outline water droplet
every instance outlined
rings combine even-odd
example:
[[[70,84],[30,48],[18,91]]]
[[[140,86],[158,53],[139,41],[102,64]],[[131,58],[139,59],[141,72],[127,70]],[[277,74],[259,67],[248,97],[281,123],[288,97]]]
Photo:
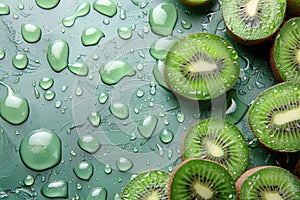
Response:
[[[80,76],[87,76],[89,71],[89,68],[87,64],[83,63],[76,63],[68,65],[68,69],[74,74]]]
[[[112,103],[109,108],[110,112],[116,117],[120,119],[125,119],[129,117],[129,110],[128,105],[124,104],[125,103],[116,102],[114,103]]]
[[[27,54],[19,53],[17,54],[12,58],[12,62],[13,66],[17,69],[22,70],[26,68],[28,63],[28,59],[26,55]]]
[[[110,20],[108,19],[104,19],[103,22],[103,24],[108,25],[110,24]]]
[[[95,136],[91,135],[85,135],[81,137],[78,140],[78,144],[80,148],[89,153],[95,153],[101,146],[100,142],[99,141]]]
[[[124,9],[120,9],[120,15],[119,16],[121,20],[127,19],[126,18],[126,13]]]
[[[137,128],[140,134],[145,138],[149,138],[151,137],[158,122],[158,118],[157,117],[153,115],[154,116],[149,116],[142,120],[140,122]]]
[[[34,170],[45,170],[50,168],[56,165],[60,162],[61,158],[61,141],[59,137],[52,131],[47,129],[41,128],[42,129],[35,130],[25,136],[22,140],[20,146],[20,155],[23,162],[26,166]]]
[[[89,180],[91,177],[93,173],[94,168],[92,164],[86,162],[83,162],[79,163],[76,167],[75,166],[73,170],[76,176],[81,179],[84,180]]]
[[[53,90],[48,90],[44,92],[44,98],[49,101],[53,100],[55,98],[56,94]]]
[[[119,170],[119,171],[124,172],[130,170],[133,166],[133,165],[132,161],[124,157],[121,157],[116,160],[116,165]]]
[[[67,27],[68,27],[72,26],[75,22],[75,20],[79,17],[81,17],[87,15],[90,11],[90,4],[88,2],[84,2],[80,4],[79,5],[76,10],[75,12],[72,16],[66,17],[62,20],[62,24]]]
[[[56,108],[60,108],[62,104],[62,101],[56,101],[55,106]]]
[[[90,46],[95,45],[99,42],[101,38],[105,37],[105,34],[97,28],[91,27],[89,28],[85,28],[82,33],[81,37],[81,41],[84,46]]]
[[[10,9],[8,5],[3,3],[0,3],[0,15],[8,15],[10,13]]]
[[[112,169],[110,165],[108,164],[106,164],[104,168],[104,172],[107,174],[110,174],[112,171]]]
[[[101,122],[101,118],[99,113],[97,112],[91,112],[93,113],[89,114],[88,119],[91,124],[95,127],[98,127],[99,126]]]
[[[227,99],[227,109],[225,113],[226,115],[226,119],[231,122],[235,124],[237,124],[243,117],[247,111],[249,107],[249,105],[248,105],[239,99],[237,95],[235,90],[231,90],[228,92]]]
[[[127,62],[119,60],[114,60],[116,61],[111,61],[101,66],[100,71],[101,78],[104,83],[109,84],[115,84],[119,82],[123,77],[128,76],[133,76],[137,73],[136,72]]]
[[[51,9],[55,7],[59,4],[60,0],[35,0],[36,4],[40,7],[44,9]]]
[[[167,144],[169,143],[173,140],[174,134],[172,130],[168,129],[163,129],[160,133],[160,139],[163,143]]]
[[[108,97],[109,96],[105,93],[100,93],[98,97],[98,99],[99,103],[103,104],[107,101]]]
[[[163,36],[167,36],[172,34],[172,32],[177,20],[177,12],[175,7],[174,4],[170,3],[164,2],[151,9],[149,15],[149,21],[152,32],[159,35]]]
[[[126,27],[121,27],[117,29],[117,32],[120,38],[124,39],[128,39],[132,37],[132,30],[130,28]]]
[[[95,187],[97,188],[93,188],[88,195],[85,200],[107,200],[107,190],[105,188],[101,187]]]
[[[29,115],[29,107],[27,99],[15,93],[14,92],[10,87],[0,82],[0,85],[4,85],[5,86],[7,90],[7,94],[6,95],[2,100],[0,104],[0,114],[3,119],[12,124],[20,124],[26,121]]]
[[[63,180],[58,180],[60,181],[56,181],[50,182],[46,184],[42,187],[41,192],[45,197],[52,198],[67,198],[68,196],[68,182]]]
[[[23,181],[24,185],[28,186],[32,186],[33,185],[35,180],[33,176],[31,175],[27,175],[24,179]]]
[[[117,12],[117,8],[115,3],[111,0],[96,0],[95,2],[94,0],[93,7],[95,11],[96,9],[96,11],[109,17],[110,17],[114,16]]]
[[[184,113],[180,112],[176,114],[178,115],[176,117],[178,122],[182,123],[182,121],[183,123],[185,118]]]
[[[5,51],[4,50],[0,50],[0,60],[4,59],[5,55]]]
[[[185,20],[181,20],[181,26],[185,29],[191,29],[192,25],[191,23]]]
[[[68,66],[69,52],[69,47],[68,43],[64,40],[56,40],[51,43],[50,43],[48,47],[47,58],[48,62],[51,67],[55,72],[59,72],[61,71]]]
[[[173,151],[170,149],[168,149],[167,155],[168,159],[171,159],[173,154]]]
[[[163,60],[166,56],[167,51],[170,46],[176,41],[176,38],[172,36],[168,36],[170,37],[164,37],[157,40],[152,43],[150,49],[150,53],[152,57],[159,60]]]
[[[53,78],[49,77],[45,77],[41,79],[40,78],[39,85],[42,89],[47,90],[51,88],[53,86],[54,82]]]
[[[29,43],[34,43],[39,41],[41,37],[42,32],[40,27],[34,24],[28,23],[26,24],[22,24],[21,29],[21,34],[24,40]]]

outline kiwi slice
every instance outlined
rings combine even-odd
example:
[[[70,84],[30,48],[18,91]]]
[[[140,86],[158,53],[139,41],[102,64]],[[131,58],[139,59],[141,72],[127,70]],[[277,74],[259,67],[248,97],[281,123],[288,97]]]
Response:
[[[300,37],[299,39],[300,31],[300,17],[298,18],[293,18],[286,22],[280,30],[276,38],[272,49],[270,55],[270,61],[273,73],[277,80],[281,81],[285,81],[292,80],[300,83]]]
[[[198,6],[206,4],[211,1],[209,0],[181,0],[181,2],[187,5],[194,6]]]
[[[300,0],[287,0],[287,12],[290,17],[296,17],[300,16]]]
[[[169,88],[174,92],[189,99],[196,100],[206,100],[217,97],[229,90],[236,82],[239,76],[240,68],[238,60],[238,54],[228,41],[216,35],[207,33],[195,33],[193,34],[184,36],[175,42],[168,51],[165,61],[165,69],[164,73],[166,82]]]
[[[254,168],[242,175],[240,179],[236,182],[239,195],[239,199],[243,200],[244,199],[267,200],[300,200],[300,183],[293,174],[284,169],[279,167],[269,166],[262,167]]]
[[[174,200],[178,199],[183,200],[207,200],[205,199],[217,200],[221,199],[232,200],[236,199],[236,190],[234,180],[227,170],[222,166],[214,162],[206,160],[200,159],[188,159],[177,166],[171,176],[168,187],[169,199]]]
[[[190,158],[199,158],[211,160],[216,162],[222,165],[228,169],[234,179],[237,179],[245,170],[248,164],[249,157],[249,153],[248,149],[247,144],[240,130],[233,124],[227,121],[220,119],[212,118],[201,120],[192,125],[186,134],[184,139],[181,151],[182,159],[184,160]]]
[[[263,145],[268,148],[275,151],[286,152],[295,152],[300,150],[300,144],[299,140],[300,136],[300,83],[292,82],[283,82],[285,83],[278,84],[266,90],[259,95],[250,108],[249,112],[248,119],[251,129],[254,134]]]
[[[229,34],[234,39],[246,45],[252,45],[260,43],[271,37],[278,29],[282,23],[285,15],[286,5],[286,0],[222,0],[222,6],[223,20]]]
[[[167,200],[167,186],[170,176],[167,172],[160,170],[153,170],[149,171],[143,172],[139,174],[128,183],[123,190],[121,197],[122,200]]]

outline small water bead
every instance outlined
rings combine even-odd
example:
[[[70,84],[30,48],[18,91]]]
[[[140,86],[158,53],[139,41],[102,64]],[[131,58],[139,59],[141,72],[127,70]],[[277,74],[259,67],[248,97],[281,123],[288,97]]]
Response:
[[[108,95],[105,93],[103,92],[99,94],[98,98],[98,102],[102,104],[106,103],[107,99],[108,99]]]
[[[136,93],[136,96],[140,98],[144,96],[144,91],[140,90],[139,89]]]
[[[110,174],[112,171],[112,167],[108,164],[107,163],[104,167],[104,171],[106,174]]]
[[[0,15],[6,15],[10,14],[10,8],[7,4],[1,3],[0,4]]]
[[[19,53],[13,56],[15,57],[12,58],[12,62],[13,66],[17,69],[22,70],[26,68],[28,64],[28,59],[26,55],[27,54]]]
[[[95,136],[91,135],[83,135],[85,136],[81,136],[78,140],[78,144],[80,148],[89,153],[95,153],[101,146],[100,142],[99,141]]]
[[[50,89],[53,85],[54,83],[54,79],[50,77],[43,77],[45,78],[41,78],[39,82],[39,86],[43,89],[46,90]]]
[[[110,112],[116,117],[120,119],[125,119],[129,117],[129,109],[128,105],[125,104],[120,102],[114,102],[116,103],[112,103],[109,108]]]
[[[168,159],[171,159],[173,154],[173,151],[170,149],[168,149],[167,154]]]
[[[176,37],[172,36],[168,36],[170,37],[165,37],[155,40],[151,45],[150,49],[150,53],[152,57],[159,60],[163,60],[166,57],[167,51],[172,44],[176,41]]]
[[[31,169],[39,171],[48,169],[56,165],[60,162],[61,158],[61,141],[57,134],[52,131],[47,129],[42,128],[33,131],[26,135],[22,140],[20,145],[20,149],[19,153],[24,164]]]
[[[19,10],[23,10],[24,8],[24,4],[20,3],[18,3],[18,8]]]
[[[160,132],[160,136],[159,136],[161,141],[166,144],[170,143],[173,139],[174,138],[174,134],[172,130],[168,129],[164,129]]]
[[[44,9],[51,9],[55,7],[59,4],[60,0],[35,0],[36,4],[40,7]]]
[[[50,43],[48,47],[47,58],[48,62],[50,66],[55,72],[59,72],[66,68],[68,66],[69,52],[69,46],[67,42],[65,40],[59,39],[60,40],[56,40]]]
[[[0,60],[4,59],[5,55],[5,51],[4,50],[0,50]]]
[[[95,187],[97,188],[93,188],[85,199],[86,200],[107,200],[107,190],[105,188],[101,187]]]
[[[149,4],[149,2],[148,1],[144,1],[140,3],[140,8],[142,9],[148,6]]]
[[[130,170],[133,166],[133,165],[132,161],[125,157],[121,157],[117,159],[116,162],[116,167],[120,170],[118,171],[124,172]]]
[[[21,27],[21,34],[24,40],[29,43],[34,43],[39,41],[41,37],[42,33],[41,28],[34,24],[29,23],[25,24],[22,24]]]
[[[93,4],[93,8],[98,12],[107,16],[110,17],[114,16],[117,12],[117,8],[115,3],[111,0],[95,0]]]
[[[75,21],[78,17],[82,17],[86,15],[90,12],[90,4],[88,2],[84,2],[80,4],[79,5],[76,10],[74,14],[68,17],[66,17],[62,20],[62,24],[67,27],[68,27],[72,26],[75,22]]]
[[[119,16],[121,20],[127,19],[126,18],[126,11],[124,9],[120,9],[120,15]]]
[[[89,68],[87,64],[83,63],[76,63],[68,65],[68,69],[74,74],[80,76],[87,76],[89,72]]]
[[[91,177],[93,175],[94,167],[92,164],[86,162],[82,162],[78,164],[73,170],[76,176],[81,179],[83,180],[87,180],[88,181]]]
[[[185,118],[184,113],[180,112],[176,114],[178,115],[176,117],[178,122],[182,123],[182,121],[183,123]]]
[[[48,90],[44,92],[44,98],[49,101],[50,101],[54,99],[56,95],[55,91],[52,90]]]
[[[97,112],[93,112],[89,114],[88,118],[89,122],[93,125],[91,126],[97,127],[99,126],[101,122],[101,118],[99,113]]]
[[[132,30],[130,28],[126,27],[121,27],[117,29],[117,32],[120,38],[125,39],[125,40],[131,38],[132,36]]]
[[[42,187],[41,191],[42,195],[43,195],[48,198],[68,198],[68,182],[63,180],[58,180],[60,181],[53,181],[46,184]]]
[[[181,20],[181,25],[183,28],[189,30],[187,29],[191,29],[192,25],[191,23],[185,20]]]
[[[40,97],[40,92],[39,91],[35,86],[34,91],[34,95],[36,98],[37,99],[41,98]]]
[[[35,178],[31,175],[27,175],[23,180],[24,185],[28,186],[32,186],[34,184],[35,180]]]
[[[62,101],[56,101],[55,106],[56,108],[60,108],[62,104]]]
[[[137,128],[140,134],[145,138],[149,138],[151,137],[158,122],[158,118],[156,116],[152,115],[153,116],[149,116],[140,121]]]
[[[91,27],[87,28],[86,28],[82,31],[81,40],[81,41],[84,46],[90,46],[98,44],[101,38],[105,37],[105,34],[97,28]]]

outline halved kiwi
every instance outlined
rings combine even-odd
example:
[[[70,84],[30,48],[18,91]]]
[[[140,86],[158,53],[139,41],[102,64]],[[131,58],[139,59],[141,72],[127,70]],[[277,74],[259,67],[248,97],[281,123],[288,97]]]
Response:
[[[121,197],[122,200],[152,200],[156,199],[163,200],[167,200],[167,185],[170,177],[169,173],[166,172],[161,170],[151,170],[149,171],[143,172],[137,175],[136,177],[129,181],[129,182],[125,187],[122,192]]]
[[[229,90],[236,82],[239,76],[240,68],[238,60],[238,54],[230,43],[226,40],[216,35],[207,33],[195,33],[193,34],[184,36],[175,42],[168,51],[165,62],[165,69],[164,74],[167,85],[172,91],[187,98],[194,100],[206,100],[217,97]]]
[[[300,24],[300,17],[291,19],[285,23],[278,33],[276,38],[272,49],[270,55],[270,61],[273,73],[277,80],[282,81],[286,81],[290,80],[300,82]]]
[[[283,82],[285,83],[278,84],[266,90],[259,95],[250,108],[249,112],[248,119],[251,129],[254,134],[263,145],[268,148],[275,151],[286,152],[296,152],[300,150],[300,83],[292,82]]]
[[[231,200],[236,199],[236,190],[234,180],[227,170],[222,166],[214,162],[206,160],[198,159],[189,159],[184,161],[179,165],[177,167],[171,175],[168,187],[169,199],[174,200],[191,200],[218,199]]]
[[[241,43],[248,45],[252,45],[260,43],[271,37],[275,33],[282,23],[285,15],[286,5],[286,0],[223,0],[222,5],[223,19],[228,32],[231,37]]]
[[[279,167],[269,166],[260,167],[254,168],[246,172],[238,179],[236,183],[239,196],[239,199],[244,200],[244,199],[267,200],[300,200],[300,183],[293,174],[284,169]]]
[[[287,0],[287,12],[290,17],[296,17],[300,16],[300,0]]]
[[[182,3],[192,6],[198,6],[206,4],[211,1],[209,0],[181,0]]]
[[[222,165],[228,169],[234,179],[237,179],[245,170],[248,164],[249,156],[249,151],[245,140],[240,130],[233,124],[227,121],[221,119],[211,118],[207,118],[199,121],[192,125],[187,132],[184,139],[181,151],[182,159],[184,160],[190,158],[199,158],[211,160],[216,162]]]

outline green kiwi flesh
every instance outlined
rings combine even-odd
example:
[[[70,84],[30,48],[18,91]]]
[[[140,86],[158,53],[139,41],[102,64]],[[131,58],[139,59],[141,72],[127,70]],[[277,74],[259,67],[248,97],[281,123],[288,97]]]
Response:
[[[300,200],[300,183],[294,175],[284,169],[277,167],[273,167],[269,166],[271,167],[267,167],[259,169],[246,178],[242,184],[240,192],[240,200],[246,199],[264,200],[275,200],[279,199],[286,200]]]
[[[222,199],[231,200],[236,199],[236,189],[235,185],[234,180],[227,170],[223,167],[217,163],[206,160],[198,159],[189,159],[179,164],[171,176],[169,184],[169,199],[174,200],[178,199],[183,200],[196,200],[215,199],[213,200]]]
[[[271,65],[274,74],[276,78],[280,81],[286,81],[291,80],[296,82],[300,82],[300,17],[294,18],[286,22],[280,30],[275,40],[274,45],[272,49],[270,57]]]
[[[296,17],[300,16],[300,0],[287,0],[287,11],[289,16],[292,17]]]
[[[194,6],[199,6],[205,4],[206,4],[211,0],[181,0],[181,2],[187,5]]]
[[[278,84],[266,90],[259,95],[250,108],[249,112],[248,119],[251,129],[254,134],[258,139],[261,144],[270,149],[275,151],[286,152],[296,152],[300,150],[300,83],[292,82],[283,82],[285,83]]]
[[[223,19],[226,27],[231,36],[238,41],[244,44],[249,45],[257,44],[264,41],[275,33],[282,23],[285,15],[286,5],[286,0],[222,0],[222,7]]]
[[[189,99],[196,100],[208,100],[219,96],[233,87],[239,77],[240,67],[238,60],[238,54],[230,43],[226,40],[216,35],[207,33],[195,33],[193,34],[184,36],[175,42],[168,51],[165,61],[165,69],[164,74],[166,82],[169,88],[174,92]]]
[[[249,153],[248,149],[247,144],[240,130],[233,124],[224,120],[214,118],[210,118],[201,120],[192,125],[186,133],[181,152],[183,160],[190,158],[199,158],[211,160],[216,162],[222,165],[228,169],[234,179],[237,179],[245,170],[248,164],[249,157]]]
[[[170,177],[169,173],[166,172],[161,170],[153,170],[149,171],[143,172],[139,174],[131,180],[129,182],[125,187],[123,190],[121,197],[122,200],[157,200],[167,200],[167,185]]]

